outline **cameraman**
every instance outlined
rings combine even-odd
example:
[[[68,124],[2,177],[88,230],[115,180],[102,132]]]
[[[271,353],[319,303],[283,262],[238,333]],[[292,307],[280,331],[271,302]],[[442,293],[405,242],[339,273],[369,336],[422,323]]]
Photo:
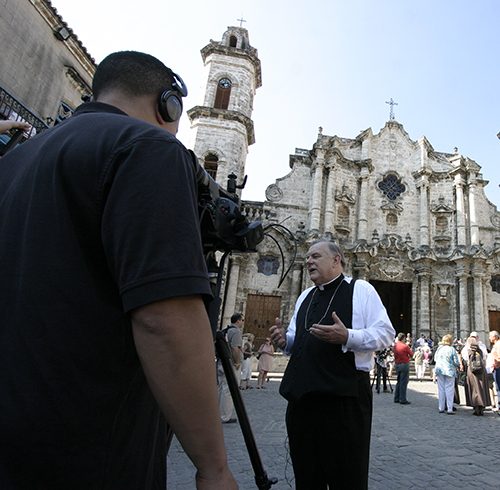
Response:
[[[0,489],[166,489],[167,420],[197,469],[196,484],[199,490],[238,489],[228,467],[219,415],[211,329],[203,301],[211,298],[198,221],[196,169],[192,157],[175,137],[182,109],[182,97],[188,94],[181,79],[156,58],[138,52],[120,52],[109,55],[98,67],[93,82],[93,102],[81,105],[70,119],[20,145],[0,160],[0,213],[2,278],[0,290]]]
[[[388,362],[387,359],[391,350],[386,348],[382,350],[375,352],[376,374],[376,386],[375,388],[378,395],[380,392],[381,376],[383,381],[383,392],[388,393],[390,392],[387,387],[387,366]]]

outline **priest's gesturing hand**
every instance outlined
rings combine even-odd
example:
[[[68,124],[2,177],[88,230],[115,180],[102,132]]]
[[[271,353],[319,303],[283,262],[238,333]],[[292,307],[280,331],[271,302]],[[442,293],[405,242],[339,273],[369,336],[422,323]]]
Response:
[[[276,324],[270,328],[270,335],[271,339],[276,346],[281,349],[284,349],[286,345],[286,330],[282,327],[280,319],[276,318],[275,320]]]
[[[334,321],[334,325],[322,325],[316,324],[312,325],[309,331],[317,338],[326,342],[337,344],[345,344],[348,339],[348,330],[336,314],[337,313],[333,312],[332,317]]]

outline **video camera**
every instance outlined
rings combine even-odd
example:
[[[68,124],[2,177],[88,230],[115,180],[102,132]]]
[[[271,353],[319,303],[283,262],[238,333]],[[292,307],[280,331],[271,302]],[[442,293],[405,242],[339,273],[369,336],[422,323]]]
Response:
[[[236,186],[236,175],[232,174],[228,176],[227,190],[222,189],[208,173],[199,164],[193,152],[192,154],[197,165],[198,199],[198,205],[202,240],[204,253],[219,251],[226,252],[234,251],[247,252],[256,252],[256,246],[264,239],[264,233],[261,223],[257,221],[250,223],[239,208],[240,200],[236,193],[236,189],[243,188],[244,184],[240,186]]]

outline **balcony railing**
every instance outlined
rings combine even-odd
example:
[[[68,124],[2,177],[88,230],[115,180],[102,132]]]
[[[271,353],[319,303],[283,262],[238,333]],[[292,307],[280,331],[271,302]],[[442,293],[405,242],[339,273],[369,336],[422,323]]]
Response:
[[[41,119],[34,114],[7,91],[0,86],[0,118],[5,119],[26,122],[31,125],[31,130],[25,134],[25,137],[30,137],[50,127]]]

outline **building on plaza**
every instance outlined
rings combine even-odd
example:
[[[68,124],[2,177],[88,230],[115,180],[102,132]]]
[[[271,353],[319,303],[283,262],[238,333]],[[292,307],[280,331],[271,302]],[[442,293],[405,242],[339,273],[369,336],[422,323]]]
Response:
[[[81,96],[91,94],[91,84],[96,65],[93,59],[69,26],[65,23],[49,0],[4,1],[0,18],[0,64],[2,68],[0,75],[0,118],[26,121],[33,126],[32,135],[70,116],[76,107],[82,103]]]
[[[283,222],[298,240],[298,256],[283,285],[277,288],[280,272],[289,266],[294,250],[290,243],[284,243],[284,262],[275,243],[269,239],[262,242],[256,254],[233,253],[229,260],[222,323],[226,325],[233,311],[245,312],[245,328],[262,340],[278,315],[285,324],[292,318],[295,301],[302,290],[311,285],[305,265],[305,257],[312,240],[326,238],[337,242],[345,251],[348,275],[370,281],[379,292],[397,331],[429,336],[435,340],[447,333],[463,338],[476,329],[484,341],[489,329],[500,325],[500,213],[484,194],[485,181],[476,162],[460,154],[436,151],[424,135],[415,141],[396,120],[390,119],[376,135],[370,128],[351,138],[324,135],[321,128],[311,149],[299,149],[289,158],[290,173],[267,186],[265,202],[243,202],[242,206],[251,220],[259,220],[266,224]],[[206,68],[203,81],[202,104],[188,111],[194,131],[194,149],[203,165],[223,185],[229,171],[243,177],[247,147],[254,141],[251,117],[252,98],[262,82],[257,50],[250,46],[247,29],[229,26],[220,43],[213,41],[201,51]]]
[[[332,239],[344,248],[347,263],[346,274],[370,281],[379,291],[397,331],[411,332],[413,336],[427,335],[436,340],[447,332],[462,338],[475,329],[485,341],[489,328],[500,330],[500,213],[484,194],[485,181],[476,162],[460,154],[436,151],[425,137],[414,140],[397,120],[391,119],[375,135],[370,128],[351,138],[325,135],[320,127],[316,141],[307,149],[298,149],[289,157],[290,172],[267,187],[265,202],[243,201],[241,207],[251,220],[260,220],[264,225],[282,223],[295,235],[298,245],[297,258],[283,284],[278,288],[280,274],[291,265],[294,247],[286,235],[278,236],[284,256],[274,241],[267,239],[260,244],[257,253],[233,253],[227,263],[221,323],[227,325],[234,310],[245,313],[245,329],[263,340],[277,315],[286,323],[291,319],[296,298],[310,284],[304,259],[311,242],[318,238]],[[0,19],[1,64],[0,83],[0,117],[25,119],[37,132],[69,116],[81,102],[81,96],[89,93],[96,65],[84,46],[59,15],[49,0],[28,0],[21,2],[5,2]],[[241,186],[248,149],[256,140],[252,118],[253,100],[262,83],[261,66],[257,50],[250,45],[248,31],[241,27],[228,27],[220,42],[212,40],[201,52],[205,67],[199,104],[188,111],[192,126],[193,147],[202,165],[225,188],[228,174],[235,173]]]

